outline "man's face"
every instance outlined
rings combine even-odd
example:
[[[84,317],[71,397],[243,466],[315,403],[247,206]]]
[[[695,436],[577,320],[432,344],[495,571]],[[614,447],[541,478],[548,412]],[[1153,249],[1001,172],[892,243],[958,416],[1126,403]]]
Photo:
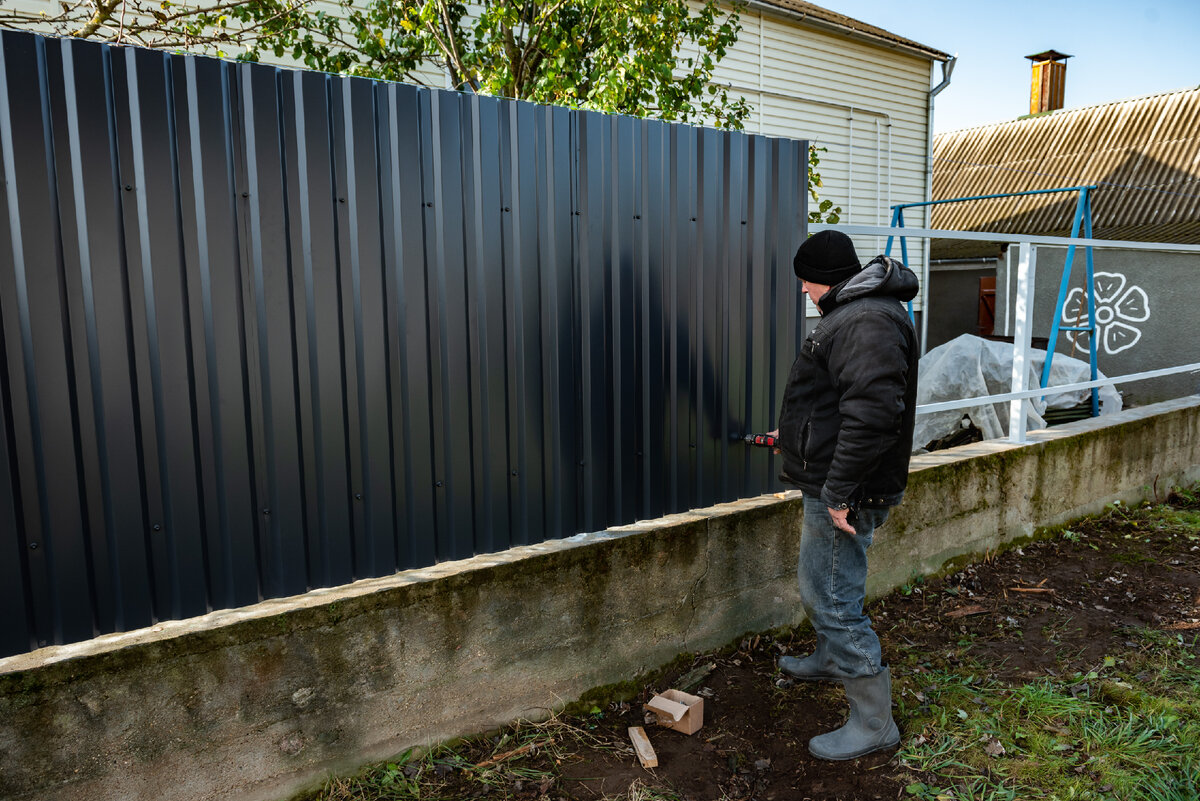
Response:
[[[832,286],[802,280],[802,291],[807,294],[813,303],[818,306],[820,300],[829,290]]]

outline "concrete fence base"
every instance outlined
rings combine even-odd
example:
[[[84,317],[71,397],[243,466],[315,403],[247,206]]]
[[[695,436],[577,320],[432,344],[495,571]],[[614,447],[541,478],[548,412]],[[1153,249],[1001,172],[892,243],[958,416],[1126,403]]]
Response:
[[[680,654],[724,645],[744,633],[797,623],[803,618],[794,578],[801,510],[798,492],[731,504],[350,585],[0,660],[0,797],[7,799],[281,799],[320,781],[328,771],[350,770],[415,746],[496,727],[519,717],[539,717],[597,686],[630,680]],[[956,556],[982,553],[1121,499],[1131,502],[1200,477],[1200,398],[1192,397],[1031,434],[1028,446],[984,443],[915,458],[907,497],[876,536],[868,590],[877,594],[939,569]]]

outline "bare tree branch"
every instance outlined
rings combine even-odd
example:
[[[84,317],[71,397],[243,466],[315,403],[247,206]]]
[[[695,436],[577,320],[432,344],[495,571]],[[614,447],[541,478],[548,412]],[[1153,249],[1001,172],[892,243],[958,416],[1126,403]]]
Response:
[[[98,0],[95,4],[95,10],[88,22],[70,35],[77,38],[89,38],[111,18],[117,6],[121,4],[123,0]]]

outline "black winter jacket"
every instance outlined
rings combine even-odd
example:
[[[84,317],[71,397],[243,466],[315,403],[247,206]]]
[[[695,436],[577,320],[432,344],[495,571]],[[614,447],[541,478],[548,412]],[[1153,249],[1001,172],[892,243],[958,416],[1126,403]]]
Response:
[[[902,303],[915,297],[919,283],[914,273],[898,261],[880,255],[854,276],[831,288],[818,304],[824,316],[807,337],[791,369],[785,390],[779,420],[779,442],[783,458],[781,479],[799,487],[807,496],[818,497],[829,507],[890,506],[898,503],[906,486],[914,422],[918,351],[915,332]]]

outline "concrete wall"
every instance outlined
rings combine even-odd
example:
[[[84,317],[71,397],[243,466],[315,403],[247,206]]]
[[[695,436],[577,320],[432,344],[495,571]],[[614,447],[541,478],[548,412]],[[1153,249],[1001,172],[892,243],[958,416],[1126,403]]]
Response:
[[[1196,278],[1200,273],[1200,256],[1193,254],[1165,253],[1097,248],[1094,252],[1099,323],[1106,325],[1098,342],[1098,368],[1110,377],[1200,361],[1200,338],[1196,331]],[[1048,337],[1055,313],[1066,248],[1039,247],[1035,280],[1034,334]],[[1200,391],[1200,378],[1195,374],[1184,374],[1117,386],[1127,404],[1145,404]],[[1001,260],[997,276],[997,334],[1002,332],[1007,318],[1009,335],[1013,327],[1011,308],[1015,294],[1017,247],[1008,249],[1007,262]],[[1078,250],[1072,271],[1071,288],[1083,288],[1086,267],[1083,250]],[[1056,352],[1071,354],[1072,342],[1061,332]],[[1076,358],[1088,361],[1087,340],[1085,335],[1075,352]],[[1074,319],[1074,303],[1068,302],[1068,317]],[[1129,328],[1108,329],[1115,322]]]
[[[328,770],[345,770],[397,754],[406,747],[493,728],[520,716],[537,717],[599,685],[630,680],[684,652],[721,646],[743,633],[796,623],[802,616],[793,576],[801,502],[793,493],[756,499],[323,591],[0,660],[0,797],[7,799],[155,799],[279,799],[320,781]],[[980,553],[1049,525],[1097,510],[1116,497],[1131,501],[1174,482],[1200,478],[1200,398],[1193,397],[1034,433],[1026,447],[987,442],[917,458],[906,500],[876,537],[868,590],[881,593],[963,554]]]

